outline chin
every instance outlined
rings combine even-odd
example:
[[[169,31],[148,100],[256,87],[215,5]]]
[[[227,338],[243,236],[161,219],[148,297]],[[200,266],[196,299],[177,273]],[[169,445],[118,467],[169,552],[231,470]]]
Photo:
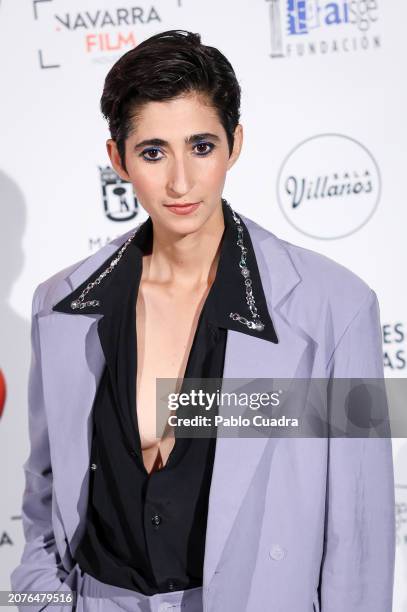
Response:
[[[179,216],[174,215],[175,219],[165,219],[165,225],[169,231],[183,235],[195,232],[199,230],[203,226],[207,220],[206,216],[198,215],[191,216],[189,215],[183,216]]]

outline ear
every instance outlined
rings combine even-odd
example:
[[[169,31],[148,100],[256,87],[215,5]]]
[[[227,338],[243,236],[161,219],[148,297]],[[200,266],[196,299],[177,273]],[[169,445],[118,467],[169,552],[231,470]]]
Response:
[[[118,175],[124,180],[130,182],[130,178],[128,174],[122,166],[120,156],[118,151],[116,142],[112,139],[108,139],[106,142],[106,147],[112,166]]]
[[[228,170],[232,167],[239,157],[242,146],[243,140],[243,126],[239,123],[236,127],[234,133],[234,142],[233,149],[228,161]]]

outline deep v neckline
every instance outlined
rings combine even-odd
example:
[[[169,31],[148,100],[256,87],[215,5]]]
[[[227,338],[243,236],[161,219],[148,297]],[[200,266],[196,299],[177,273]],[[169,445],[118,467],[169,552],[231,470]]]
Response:
[[[135,259],[133,283],[129,283],[124,275],[124,271],[120,274],[118,268],[116,277],[110,288],[110,292],[120,294],[120,301],[110,300],[110,305],[98,322],[97,330],[108,370],[113,383],[113,391],[117,408],[120,412],[123,423],[123,432],[127,446],[132,453],[137,456],[141,467],[147,476],[151,476],[155,472],[165,470],[182,456],[190,442],[189,438],[177,436],[177,428],[174,429],[175,440],[166,462],[159,470],[149,472],[144,464],[137,408],[138,404],[137,391],[138,358],[137,341],[136,307],[142,272],[142,258]],[[201,323],[208,294],[201,309],[187,361],[179,392],[185,391],[186,379],[190,374],[191,367],[194,362],[194,349]]]

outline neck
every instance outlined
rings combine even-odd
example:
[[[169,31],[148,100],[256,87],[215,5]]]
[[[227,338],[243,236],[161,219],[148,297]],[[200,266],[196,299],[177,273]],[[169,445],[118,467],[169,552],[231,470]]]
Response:
[[[222,209],[220,205],[199,230],[185,236],[177,237],[168,236],[168,232],[163,228],[154,226],[153,250],[150,256],[144,258],[143,277],[150,282],[171,285],[175,285],[189,289],[212,283],[215,277],[219,257],[221,237],[225,228]]]

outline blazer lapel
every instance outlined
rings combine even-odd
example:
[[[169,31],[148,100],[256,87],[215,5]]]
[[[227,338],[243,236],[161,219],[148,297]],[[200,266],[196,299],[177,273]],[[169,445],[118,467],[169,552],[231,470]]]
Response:
[[[91,434],[90,415],[94,398],[104,363],[104,358],[99,341],[96,326],[98,317],[90,315],[72,315],[60,313],[54,313],[39,319],[42,348],[42,362],[46,375],[43,379],[44,395],[49,430],[50,450],[53,469],[54,486],[56,497],[72,553],[77,543],[75,533],[86,511],[86,491],[88,476]]]
[[[96,326],[103,315],[99,314],[68,314],[51,310],[38,312],[38,321],[40,334],[44,400],[47,415],[55,495],[72,555],[81,538],[85,524],[87,501],[91,436],[91,411],[98,384],[105,364],[105,360]],[[78,287],[122,245],[132,232],[128,232],[101,249],[93,256],[85,260],[57,285],[52,301],[51,308]]]
[[[307,341],[300,335],[295,333],[288,323],[285,308],[288,297],[301,280],[286,250],[282,248],[275,237],[241,215],[250,232],[269,311],[271,315],[279,342],[275,344],[253,336],[229,330],[226,349],[222,391],[231,392],[251,381],[227,380],[231,379],[251,379],[254,384],[253,390],[260,390],[255,384],[256,379],[264,378],[270,381],[280,378],[293,379],[305,374],[301,364],[307,348]],[[209,500],[204,565],[203,587],[207,589],[213,577],[243,500],[266,447],[273,454],[279,442],[279,438],[273,437],[227,437],[227,431],[219,428]],[[242,411],[236,406],[236,414]],[[221,405],[218,413],[223,414]]]

